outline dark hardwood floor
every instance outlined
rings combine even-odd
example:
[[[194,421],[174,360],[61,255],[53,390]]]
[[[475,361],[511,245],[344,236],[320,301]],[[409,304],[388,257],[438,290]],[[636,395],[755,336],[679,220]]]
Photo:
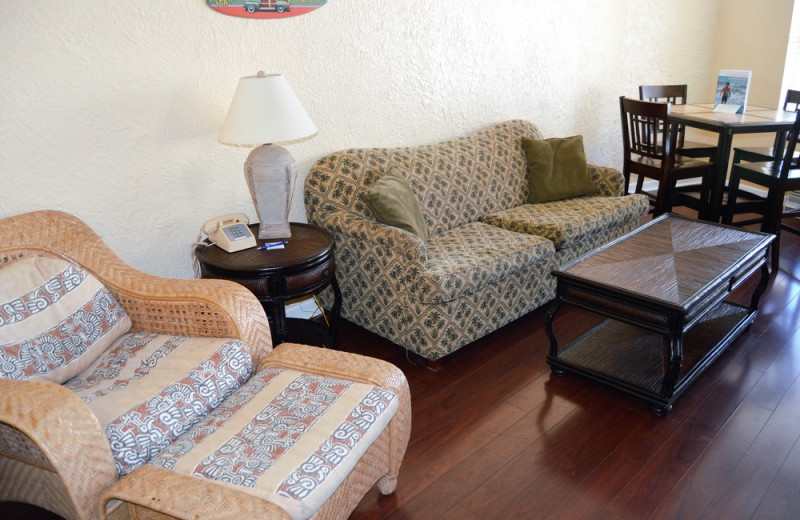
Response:
[[[800,519],[800,309],[800,237],[783,232],[779,272],[773,274],[756,322],[678,399],[671,414],[657,418],[642,401],[577,376],[555,377],[546,363],[548,341],[544,329],[545,307],[447,357],[436,373],[394,345],[348,322],[342,324],[339,338],[342,349],[386,359],[400,367],[408,377],[412,391],[413,430],[396,493],[383,497],[373,488],[353,514],[351,520],[508,519]],[[570,308],[555,320],[560,341],[587,330],[597,319],[585,312]],[[743,303],[749,301],[750,286],[738,290],[736,298]],[[23,514],[12,518],[45,518]]]

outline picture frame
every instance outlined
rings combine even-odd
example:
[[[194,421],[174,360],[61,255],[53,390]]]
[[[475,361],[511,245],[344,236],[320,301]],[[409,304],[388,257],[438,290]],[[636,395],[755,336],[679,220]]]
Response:
[[[721,69],[718,75],[715,94],[715,107],[713,111],[743,114],[746,108],[752,74],[751,70],[743,70]]]

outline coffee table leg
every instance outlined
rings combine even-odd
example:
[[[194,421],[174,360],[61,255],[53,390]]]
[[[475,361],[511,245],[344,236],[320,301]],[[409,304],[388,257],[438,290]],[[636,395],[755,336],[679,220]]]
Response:
[[[554,333],[552,324],[555,314],[561,305],[560,299],[556,298],[546,314],[545,327],[550,343],[550,359],[557,359],[558,355],[558,347],[557,340]],[[566,375],[566,371],[551,364],[551,369],[552,373],[558,376]]]
[[[768,285],[770,277],[769,262],[766,260],[761,269],[761,278],[751,298],[750,309],[752,313],[758,310],[760,298],[765,291]],[[770,249],[768,249],[768,254],[769,254]]]

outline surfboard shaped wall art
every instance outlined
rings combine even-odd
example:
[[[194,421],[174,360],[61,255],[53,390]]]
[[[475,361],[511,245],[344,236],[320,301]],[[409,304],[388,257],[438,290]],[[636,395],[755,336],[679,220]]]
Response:
[[[215,11],[228,15],[237,17],[267,19],[284,18],[302,15],[313,11],[326,4],[328,0],[207,0],[207,4]]]

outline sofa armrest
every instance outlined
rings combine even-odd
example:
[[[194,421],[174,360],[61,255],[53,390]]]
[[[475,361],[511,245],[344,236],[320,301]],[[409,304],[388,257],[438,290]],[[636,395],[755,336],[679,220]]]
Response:
[[[427,257],[427,249],[422,239],[410,232],[391,226],[380,223],[374,220],[353,214],[341,212],[327,214],[323,220],[318,223],[321,227],[326,228],[339,238],[341,237],[358,242],[367,242],[382,246],[396,254],[404,257],[412,262],[423,263]],[[336,240],[338,248],[340,240]]]
[[[625,183],[623,174],[618,170],[613,168],[589,164],[587,166],[593,182],[597,188],[597,195],[610,197],[623,195],[625,192]]]
[[[0,441],[0,461],[5,467],[3,476],[8,477],[10,473],[19,475],[20,479],[7,479],[0,488],[0,500],[15,500],[35,504],[68,517],[74,515],[73,510],[83,519],[96,518],[99,495],[116,482],[118,478],[108,441],[98,420],[83,401],[76,394],[65,387],[50,382],[13,380],[0,378],[0,425],[3,429]],[[48,494],[32,481],[39,481],[42,487],[47,483]]]

